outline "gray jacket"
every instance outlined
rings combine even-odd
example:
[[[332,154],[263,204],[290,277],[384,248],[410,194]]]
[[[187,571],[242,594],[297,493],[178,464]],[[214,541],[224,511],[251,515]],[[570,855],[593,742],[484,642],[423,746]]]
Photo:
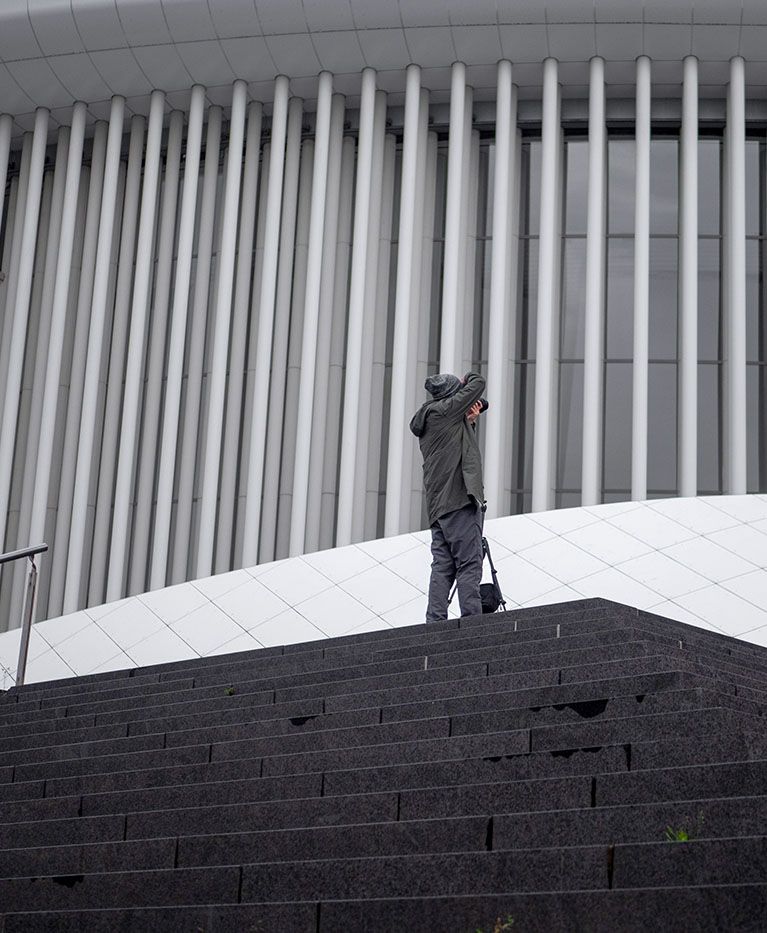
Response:
[[[465,376],[465,383],[450,397],[427,401],[415,414],[410,423],[410,429],[418,439],[423,459],[423,476],[429,525],[433,524],[443,515],[467,505],[472,499],[481,504],[484,500],[481,456],[474,427],[468,423],[465,416],[472,404],[480,399],[485,388],[485,380],[480,374],[470,373]]]

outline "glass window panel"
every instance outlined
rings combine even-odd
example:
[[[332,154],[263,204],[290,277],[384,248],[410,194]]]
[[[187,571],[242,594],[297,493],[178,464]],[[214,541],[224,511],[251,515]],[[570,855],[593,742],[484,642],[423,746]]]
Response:
[[[477,211],[477,220],[476,231],[478,237],[491,236],[492,232],[492,213],[490,206],[492,202],[493,192],[494,172],[489,172],[489,158],[487,145],[480,145],[478,162]],[[491,163],[494,165],[494,158]]]
[[[582,497],[580,492],[555,492],[555,509],[579,507],[582,503]]]
[[[717,139],[703,139],[698,142],[698,230],[699,234],[719,235],[720,231],[720,204],[721,196],[720,171],[721,141]]]
[[[631,485],[631,457],[632,439],[631,435],[632,415],[632,376],[633,365],[629,362],[622,363],[606,363],[605,371],[603,481],[606,502],[608,492],[629,492]]]
[[[650,146],[650,234],[677,234],[678,200],[678,141],[674,139],[653,139]]]
[[[746,201],[746,235],[758,235],[760,231],[759,227],[760,217],[760,140],[750,139],[745,142],[745,179]]]
[[[441,308],[443,277],[444,243],[441,239],[433,242],[431,299],[428,356],[429,363],[438,366],[441,336]],[[395,249],[394,243],[391,250]]]
[[[633,357],[633,330],[634,242],[633,238],[612,238],[608,240],[607,251],[606,333],[606,355],[608,359],[625,359]]]
[[[747,429],[746,433],[747,443],[747,493],[756,493],[760,491],[760,451],[764,446],[758,427],[760,419],[759,392],[759,365],[753,364],[747,366]]]
[[[539,231],[540,198],[541,140],[531,140],[523,143],[522,147],[521,170],[520,227],[521,234],[537,235]]]
[[[721,313],[720,296],[721,296],[720,259],[721,240],[717,239],[699,239],[698,258],[698,355],[701,360],[720,360]]]
[[[760,244],[758,240],[751,239],[746,241],[746,352],[748,361],[758,361],[760,357],[760,331],[763,327],[760,312],[760,273],[759,262]]]
[[[751,363],[747,368],[747,492],[752,493],[767,493],[767,366]]]
[[[629,489],[624,491],[612,492],[607,492],[603,493],[602,500],[603,503],[613,503],[629,501],[631,497]]]
[[[532,491],[532,468],[534,401],[535,367],[534,363],[523,363],[515,367],[514,424],[513,436],[515,440],[512,457],[512,472],[511,489],[517,491]]]
[[[445,217],[446,205],[447,173],[447,147],[440,147],[437,152],[436,171],[435,206],[433,235],[435,239],[440,239],[444,238]]]
[[[701,494],[717,494],[722,492],[720,432],[721,428],[721,384],[719,363],[706,363],[698,365],[698,454],[697,458],[698,476],[698,489]]]
[[[588,170],[588,141],[584,139],[568,140],[565,146],[565,233],[570,234],[584,234],[587,229]]]
[[[583,395],[583,363],[561,363],[559,367],[559,421],[556,489],[581,490],[582,455]]]
[[[678,297],[677,278],[677,240],[672,238],[652,239],[650,240],[649,271],[650,275],[649,290],[649,353],[651,359],[675,360],[677,356],[677,301]]]
[[[517,359],[533,359],[535,355],[536,327],[537,323],[538,239],[521,239],[520,246],[519,274],[518,279],[519,285],[516,344],[515,349]]]
[[[677,495],[676,469],[677,465],[677,364],[673,363],[651,363],[649,367],[648,422],[648,491],[670,495]]]
[[[608,140],[608,233],[634,234],[635,161],[635,141],[626,139]]]
[[[561,344],[561,357],[567,359],[583,359],[584,353],[585,301],[586,244],[585,238],[566,238],[564,243],[562,270]]]

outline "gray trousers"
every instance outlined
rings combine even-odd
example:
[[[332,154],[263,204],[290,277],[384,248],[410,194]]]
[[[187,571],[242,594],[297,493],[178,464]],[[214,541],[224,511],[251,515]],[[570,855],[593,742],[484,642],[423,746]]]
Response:
[[[457,592],[462,615],[480,615],[482,611],[479,586],[481,581],[483,556],[482,547],[482,536],[483,512],[478,505],[468,504],[462,508],[444,515],[431,526],[432,537],[431,550],[433,558],[432,562],[426,622],[439,621],[447,618],[448,600],[451,586],[457,579]]]

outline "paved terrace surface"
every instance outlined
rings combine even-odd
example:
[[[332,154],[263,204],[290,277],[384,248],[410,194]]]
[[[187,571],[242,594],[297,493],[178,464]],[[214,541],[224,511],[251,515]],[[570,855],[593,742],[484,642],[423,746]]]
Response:
[[[595,599],[478,617],[30,685],[0,695],[0,931],[288,930],[292,933],[343,931],[488,931],[762,930],[767,912],[767,649],[611,602]]]

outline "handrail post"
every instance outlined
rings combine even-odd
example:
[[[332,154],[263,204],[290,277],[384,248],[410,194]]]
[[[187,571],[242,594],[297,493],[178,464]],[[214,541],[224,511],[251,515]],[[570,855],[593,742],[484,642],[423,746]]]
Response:
[[[30,636],[36,601],[38,572],[34,555],[29,556],[30,565],[25,592],[22,619],[22,625],[19,654],[16,676],[16,686],[20,688],[24,683]]]

